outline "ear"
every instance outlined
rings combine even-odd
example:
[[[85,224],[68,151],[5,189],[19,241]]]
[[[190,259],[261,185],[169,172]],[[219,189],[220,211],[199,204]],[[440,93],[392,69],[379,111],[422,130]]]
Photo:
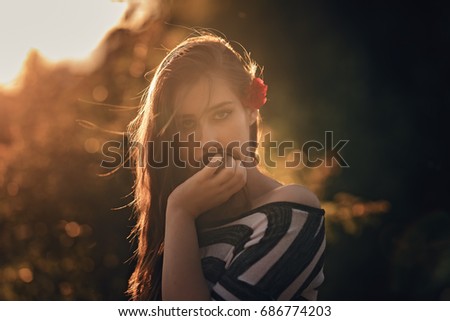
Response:
[[[247,108],[248,112],[248,116],[249,126],[253,125],[257,119],[258,113],[259,111],[257,109]]]

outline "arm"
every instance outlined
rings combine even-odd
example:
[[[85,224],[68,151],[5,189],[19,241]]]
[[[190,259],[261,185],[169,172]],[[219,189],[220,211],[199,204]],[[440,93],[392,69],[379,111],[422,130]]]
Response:
[[[239,161],[232,160],[233,166],[227,167],[216,173],[217,166],[207,166],[180,185],[169,196],[167,204],[162,279],[162,300],[210,300],[210,295],[206,280],[204,279],[199,252],[198,239],[195,224],[195,218],[200,214],[224,202],[246,184],[246,170]]]
[[[207,285],[202,272],[199,254],[199,250],[194,219],[178,208],[174,208],[169,202],[166,213],[166,225],[164,247],[163,269],[162,280],[162,300],[181,300],[185,299],[192,300],[210,300],[210,296]]]

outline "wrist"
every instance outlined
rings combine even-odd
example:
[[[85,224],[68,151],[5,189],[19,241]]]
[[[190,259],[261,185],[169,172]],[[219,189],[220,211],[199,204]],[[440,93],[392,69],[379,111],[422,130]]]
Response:
[[[170,196],[167,202],[166,215],[166,219],[171,218],[175,218],[178,220],[182,219],[185,220],[190,220],[194,221],[197,215],[194,210],[189,209],[185,206],[182,206],[178,204],[175,200],[171,200]]]

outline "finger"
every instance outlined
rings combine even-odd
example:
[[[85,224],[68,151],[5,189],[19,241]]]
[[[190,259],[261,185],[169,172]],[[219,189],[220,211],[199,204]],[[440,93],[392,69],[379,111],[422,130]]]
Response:
[[[240,160],[236,160],[236,168],[235,172],[232,177],[222,184],[223,191],[229,190],[227,191],[231,192],[234,191],[234,192],[239,190],[246,184],[247,178],[247,171],[246,169]]]
[[[230,158],[230,155],[226,154],[219,154],[223,156],[223,161],[221,165],[219,166],[218,167],[215,173],[216,174],[217,174],[223,170],[225,168],[229,168],[233,166],[232,161]]]
[[[228,157],[227,163],[225,167],[219,170],[216,175],[215,181],[219,184],[223,184],[227,182],[233,178],[236,172],[237,167],[237,163],[235,159],[231,157]]]
[[[211,158],[210,162],[202,169],[198,172],[199,176],[204,177],[208,177],[212,176],[223,163],[223,159],[221,155],[220,157],[220,154],[218,154]]]
[[[237,165],[236,166],[236,174],[242,174],[243,177],[246,182],[247,174],[247,170],[246,166],[243,161],[239,159],[239,160],[236,161]]]
[[[247,180],[247,170],[244,164],[243,164],[241,160],[237,161],[236,171],[232,181],[235,185],[242,186],[243,186],[246,184]]]

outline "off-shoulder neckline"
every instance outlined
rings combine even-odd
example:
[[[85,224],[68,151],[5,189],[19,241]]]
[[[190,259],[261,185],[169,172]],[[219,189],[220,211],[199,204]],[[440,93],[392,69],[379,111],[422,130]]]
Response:
[[[220,225],[227,224],[234,221],[238,220],[255,213],[259,212],[263,209],[272,207],[277,206],[286,207],[296,209],[323,216],[325,214],[325,210],[320,208],[310,206],[303,204],[290,201],[273,201],[261,205],[249,210],[242,212],[238,216],[222,219],[214,222],[213,225]],[[212,227],[208,223],[206,227]]]
[[[313,212],[322,215],[326,214],[325,213],[324,209],[318,208],[295,202],[289,201],[273,201],[261,205],[259,206],[242,213],[243,214],[250,214],[258,211],[266,207],[277,206],[281,205],[282,206],[291,207],[296,209],[303,210],[309,212]]]

